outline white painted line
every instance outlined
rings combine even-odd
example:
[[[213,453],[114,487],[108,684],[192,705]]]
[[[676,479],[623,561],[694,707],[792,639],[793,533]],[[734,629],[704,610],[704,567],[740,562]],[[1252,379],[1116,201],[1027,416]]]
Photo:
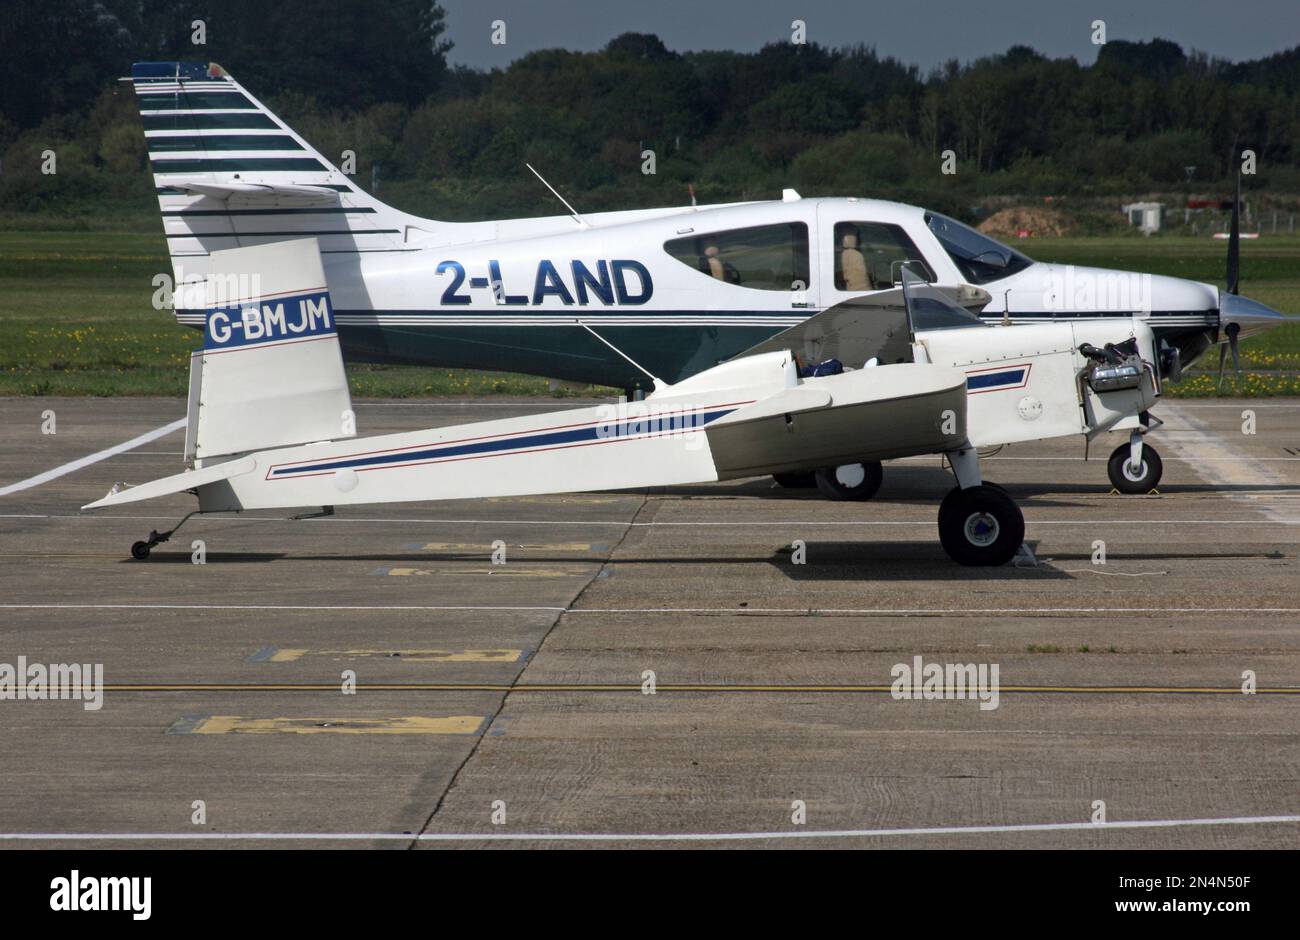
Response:
[[[708,842],[978,834],[1197,827],[1228,825],[1268,825],[1300,823],[1300,815],[1118,821],[1101,824],[1089,822],[867,829],[702,833],[393,833],[265,832],[229,833],[199,832],[135,833],[0,833],[0,841],[348,841],[509,842],[537,841],[628,842]]]
[[[1060,569],[1064,573],[1089,573],[1098,575],[1128,577],[1136,577],[1168,575],[1169,571],[1127,572],[1106,571],[1096,568],[1079,568],[1075,569]]]
[[[187,418],[181,418],[171,423],[130,440],[63,465],[0,489],[0,496],[6,495],[37,486],[95,463],[151,442],[186,426]]]
[[[1193,462],[1193,470],[1203,481],[1217,489],[1229,487],[1264,490],[1280,489],[1290,484],[1277,468],[1261,465],[1260,461],[1245,454],[1199,419],[1183,412],[1176,406],[1169,410],[1180,418],[1185,427],[1178,432],[1167,435],[1162,443],[1167,443],[1174,453],[1189,457],[1205,454],[1210,458]],[[1258,502],[1258,509],[1271,521],[1285,523],[1300,522],[1300,513],[1290,505],[1267,500]],[[1239,500],[1241,495],[1229,491],[1226,498]]]
[[[336,516],[295,520],[288,517],[261,517],[212,514],[207,516],[196,516],[189,526],[201,521],[290,522],[330,525],[353,524],[393,525],[397,524],[504,526],[508,525],[555,526],[688,527],[880,527],[917,526],[934,527],[935,521],[840,520],[830,521],[800,520],[768,521],[732,521],[728,520],[671,522],[667,521],[637,522],[597,520],[395,518],[345,518]],[[1139,526],[1203,524],[1264,526],[1273,525],[1298,525],[1300,521],[1258,519],[1184,518],[1164,518],[1057,520],[1027,518],[1026,523],[1031,526],[1058,525],[1066,526],[1133,525]],[[76,519],[90,521],[113,520],[146,520],[174,518],[174,514],[109,515],[105,514],[0,514],[0,519]]]
[[[426,611],[441,610],[471,610],[502,611],[507,610],[561,612],[567,611],[569,607],[507,607],[452,605],[441,606],[435,605],[312,605],[308,603],[266,603],[262,605],[258,603],[5,603],[0,610],[385,610],[389,611],[412,610]]]
[[[797,616],[821,615],[946,616],[973,615],[1112,614],[1300,614],[1300,607],[1035,607],[1013,608],[791,608],[723,607],[577,608],[550,606],[404,605],[304,605],[178,604],[0,604],[0,610],[223,610],[246,611],[381,611],[390,612],[487,611],[558,612],[571,614],[782,614]]]

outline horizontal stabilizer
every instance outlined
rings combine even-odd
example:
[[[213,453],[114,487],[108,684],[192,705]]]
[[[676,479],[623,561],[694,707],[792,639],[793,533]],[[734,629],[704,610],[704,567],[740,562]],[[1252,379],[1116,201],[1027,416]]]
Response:
[[[122,488],[116,488],[104,497],[82,507],[82,509],[94,509],[134,502],[195,490],[199,487],[221,482],[255,469],[257,463],[253,457],[246,457],[195,470],[190,470],[141,485]]]
[[[339,192],[326,187],[300,184],[242,183],[227,182],[217,183],[205,180],[170,179],[167,184],[171,189],[226,201],[234,196],[253,205],[260,203],[283,205],[285,200],[318,203],[322,205],[339,203]]]

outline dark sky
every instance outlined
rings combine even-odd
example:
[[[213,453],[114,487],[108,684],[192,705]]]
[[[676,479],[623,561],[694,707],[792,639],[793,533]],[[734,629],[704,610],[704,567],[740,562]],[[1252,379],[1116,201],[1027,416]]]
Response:
[[[502,65],[535,49],[560,47],[580,51],[597,50],[623,31],[656,33],[671,50],[727,49],[752,52],[771,40],[789,40],[791,19],[806,20],[809,40],[832,47],[860,42],[926,70],[952,57],[965,61],[1025,43],[1052,57],[1071,56],[1087,64],[1094,60],[1097,48],[1090,43],[1092,20],[1105,19],[1108,39],[1148,40],[1157,36],[1233,61],[1263,57],[1300,44],[1300,4],[1295,0],[998,0],[640,0],[440,0],[447,11],[448,37],[456,44],[449,61],[479,67]],[[507,23],[507,45],[490,44],[490,23],[498,18]]]

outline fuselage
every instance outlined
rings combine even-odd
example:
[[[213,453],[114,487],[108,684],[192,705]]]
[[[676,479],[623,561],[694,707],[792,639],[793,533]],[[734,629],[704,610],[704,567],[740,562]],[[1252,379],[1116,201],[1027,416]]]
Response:
[[[895,287],[904,264],[939,286],[976,285],[991,297],[978,314],[988,321],[1018,323],[1137,316],[1151,325],[1158,338],[1181,348],[1184,366],[1211,343],[1219,326],[1219,294],[1212,285],[1177,278],[1037,262],[943,216],[913,206],[868,199],[787,196],[781,201],[468,223],[431,223],[410,216],[402,230],[379,239],[361,232],[319,236],[346,356],[358,360],[521,372],[622,388],[648,387],[649,379],[628,358],[667,382],[680,382],[847,298]],[[180,308],[177,319],[198,327],[202,312]]]

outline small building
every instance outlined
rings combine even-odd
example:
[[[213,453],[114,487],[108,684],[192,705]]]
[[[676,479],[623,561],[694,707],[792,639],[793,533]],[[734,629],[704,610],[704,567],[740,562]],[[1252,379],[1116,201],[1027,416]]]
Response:
[[[1143,233],[1148,235],[1161,230],[1165,204],[1157,202],[1141,202],[1126,205],[1121,208],[1129,219],[1130,224],[1139,228]]]

